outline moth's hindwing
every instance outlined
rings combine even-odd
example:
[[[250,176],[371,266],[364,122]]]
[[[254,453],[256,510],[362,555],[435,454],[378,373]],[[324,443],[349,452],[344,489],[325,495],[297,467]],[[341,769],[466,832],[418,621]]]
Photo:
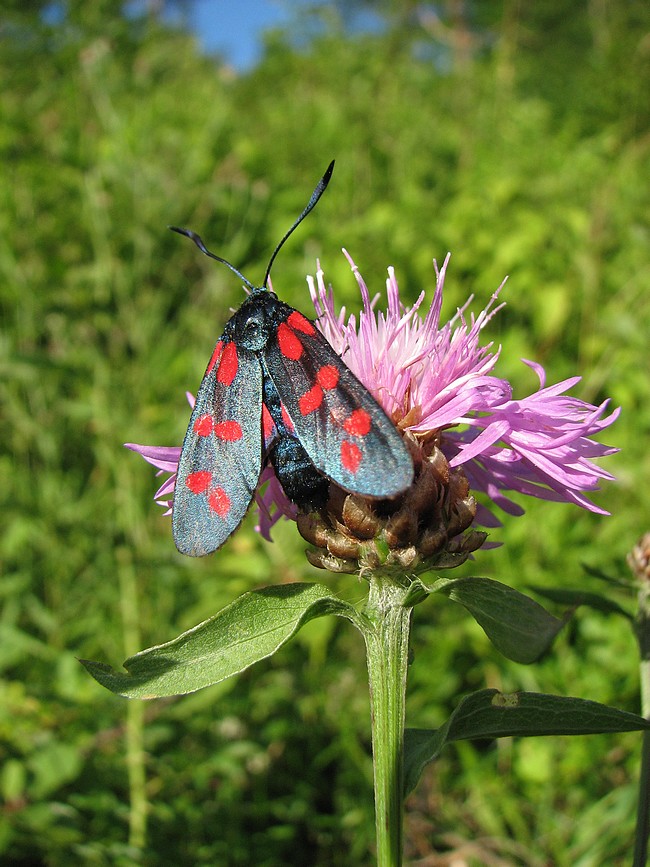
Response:
[[[262,368],[255,354],[237,345],[231,340],[222,338],[217,345],[200,386],[181,453],[173,500],[172,523],[174,542],[181,553],[198,556],[210,553],[220,547],[241,522],[247,511],[259,480],[262,463]]]
[[[287,316],[278,326],[269,340],[264,355],[264,363],[292,423],[297,437],[316,468],[346,490],[360,495],[378,498],[391,497],[404,491],[413,481],[413,463],[403,439],[377,402],[346,366],[311,321],[298,312],[285,305]]]

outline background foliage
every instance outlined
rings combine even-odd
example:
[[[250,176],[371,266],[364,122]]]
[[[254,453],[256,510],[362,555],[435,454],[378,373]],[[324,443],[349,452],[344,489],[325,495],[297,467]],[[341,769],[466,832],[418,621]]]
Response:
[[[163,5],[67,2],[4,3],[0,34],[0,218],[2,565],[0,632],[0,854],[13,864],[370,864],[373,826],[364,665],[361,640],[341,623],[315,621],[281,654],[231,682],[183,699],[144,705],[119,701],[88,678],[76,657],[118,661],[142,647],[167,640],[255,585],[314,577],[292,526],[279,526],[272,546],[242,529],[217,556],[196,562],[175,553],[168,524],[152,505],[153,477],[122,442],[180,443],[189,413],[183,391],[196,388],[217,335],[242,292],[232,277],[164,228],[168,223],[191,226],[254,281],[332,156],[338,160],[333,186],[274,267],[274,284],[284,300],[309,312],[304,278],[319,256],[340,301],[357,306],[353,277],[338,249],[350,250],[370,286],[380,291],[391,263],[407,298],[434,284],[431,259],[452,251],[446,298],[448,314],[473,291],[481,307],[506,274],[511,275],[493,338],[504,345],[499,371],[523,394],[535,384],[520,357],[543,362],[552,382],[582,371],[578,395],[596,404],[608,396],[625,411],[607,439],[622,450],[608,465],[620,478],[597,498],[613,515],[605,519],[564,506],[533,504],[492,535],[504,545],[465,568],[517,586],[582,584],[582,562],[623,575],[625,553],[648,526],[650,395],[648,364],[650,245],[650,9],[642,2],[373,3],[380,26],[367,33],[353,26],[362,4],[324,4],[268,37],[263,60],[249,73],[236,75],[219,58],[205,57],[182,27],[164,24]],[[442,865],[454,854],[476,864],[609,865],[626,860],[634,822],[637,735],[458,745],[430,769],[409,802],[408,853]],[[623,623],[580,610],[548,659],[530,669],[502,660],[462,609],[439,600],[417,610],[408,712],[410,725],[437,726],[464,692],[486,686],[572,694],[638,711],[635,641]],[[329,578],[333,589],[352,602],[364,593],[353,580]]]

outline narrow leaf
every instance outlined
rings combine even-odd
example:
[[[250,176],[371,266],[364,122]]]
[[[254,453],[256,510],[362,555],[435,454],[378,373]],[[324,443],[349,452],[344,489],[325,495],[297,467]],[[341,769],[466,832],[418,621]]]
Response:
[[[528,664],[535,662],[547,651],[565,622],[553,616],[536,601],[514,589],[494,580],[480,577],[466,577],[458,579],[437,582],[433,589],[440,590],[465,607],[483,629],[496,648],[507,657],[519,663]]]
[[[84,660],[80,661],[98,682],[113,692],[126,697],[145,699],[189,693],[219,682],[246,669],[277,651],[309,620],[329,614],[344,616],[359,626],[361,617],[353,607],[333,596],[327,587],[317,584],[296,583],[265,588],[245,594],[208,620],[166,643],[140,652],[123,663],[128,673],[117,672],[106,664]]]
[[[567,588],[548,588],[532,585],[529,588],[537,594],[554,602],[575,607],[582,605],[586,605],[605,614],[620,614],[630,621],[634,620],[633,616],[620,605],[607,597],[597,593]]]
[[[610,585],[629,591],[632,589],[633,583],[632,579],[627,577],[621,577],[610,575],[598,568],[581,562],[582,569],[589,575]]]
[[[650,729],[650,722],[640,716],[595,702],[576,698],[524,692],[507,695],[492,689],[485,689],[464,697],[445,724],[437,730],[407,729],[405,735],[405,795],[414,788],[426,764],[436,759],[447,744],[462,739],[493,738],[511,736],[571,735],[620,732]]]

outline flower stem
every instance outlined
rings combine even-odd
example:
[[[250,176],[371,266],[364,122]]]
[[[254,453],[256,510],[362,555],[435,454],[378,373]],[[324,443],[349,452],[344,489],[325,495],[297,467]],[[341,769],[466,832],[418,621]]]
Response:
[[[403,782],[403,760],[406,690],[411,613],[412,609],[404,605],[408,590],[383,576],[371,576],[367,607],[364,612],[370,624],[365,633],[370,692],[375,798],[377,857],[378,867],[400,867],[402,862]]]
[[[650,832],[650,732],[644,731],[643,735],[636,831],[633,867],[643,867],[647,864],[648,840]],[[650,720],[650,586],[646,580],[640,587],[638,595],[638,608],[636,622],[636,632],[641,654],[640,674],[642,715]]]
[[[129,816],[129,845],[141,853],[145,849],[148,806],[146,788],[144,734],[144,702],[129,702],[126,707],[126,764],[128,776],[130,803]],[[116,552],[117,560],[125,654],[129,657],[135,654],[140,644],[140,613],[137,589],[137,578],[129,550],[121,546]]]
[[[633,860],[633,867],[645,867],[647,862],[650,807],[650,737],[648,731],[644,731],[643,735],[638,805],[637,812],[637,822],[635,836],[635,846]]]

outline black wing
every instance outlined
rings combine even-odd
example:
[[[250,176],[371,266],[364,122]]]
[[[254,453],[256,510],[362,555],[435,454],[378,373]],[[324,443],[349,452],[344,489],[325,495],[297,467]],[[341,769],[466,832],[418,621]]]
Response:
[[[246,514],[258,482],[262,464],[262,369],[259,361],[253,353],[236,345],[233,341],[221,339],[216,347],[199,389],[180,457],[173,501],[172,524],[174,540],[179,552],[193,556],[205,555],[219,548],[239,525]]]
[[[403,439],[377,402],[346,366],[314,325],[300,313],[289,308],[287,316],[278,326],[269,340],[264,355],[265,365],[295,430],[295,434],[316,468],[348,491],[369,497],[382,498],[394,496],[409,487],[413,479],[413,463]]]

